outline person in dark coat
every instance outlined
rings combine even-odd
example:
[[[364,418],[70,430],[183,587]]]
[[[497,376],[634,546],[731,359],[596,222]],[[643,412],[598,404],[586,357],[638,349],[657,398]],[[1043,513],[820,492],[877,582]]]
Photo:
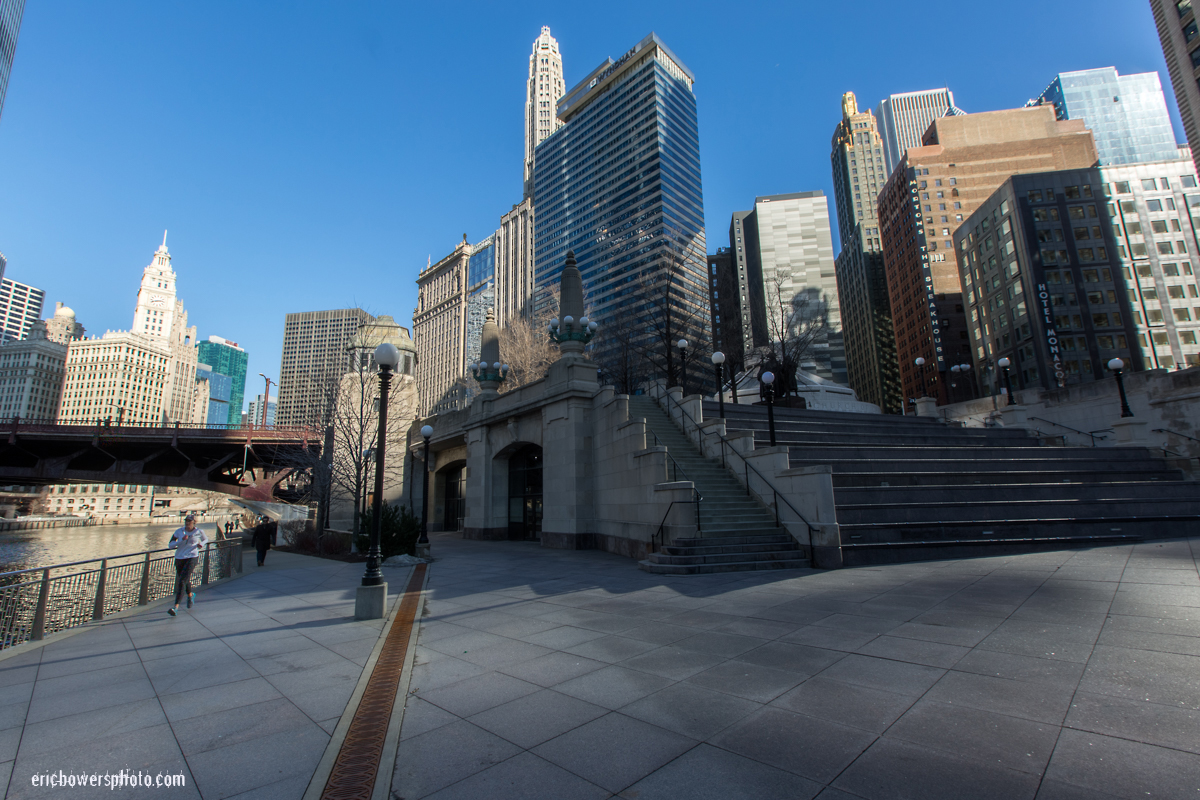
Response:
[[[252,538],[252,542],[256,550],[257,556],[257,565],[260,567],[264,565],[266,553],[271,548],[271,534],[268,522],[262,522],[253,528]]]

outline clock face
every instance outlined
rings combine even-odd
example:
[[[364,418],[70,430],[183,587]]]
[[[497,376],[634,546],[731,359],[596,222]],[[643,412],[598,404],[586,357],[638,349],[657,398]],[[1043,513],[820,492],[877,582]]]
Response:
[[[150,305],[157,307],[162,307],[166,305],[166,300],[161,296],[152,296],[150,299]]]

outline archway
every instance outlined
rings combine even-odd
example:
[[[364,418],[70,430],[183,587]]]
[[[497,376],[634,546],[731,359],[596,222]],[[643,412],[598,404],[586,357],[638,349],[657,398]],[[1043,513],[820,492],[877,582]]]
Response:
[[[540,540],[543,509],[543,496],[542,447],[529,443],[515,452],[508,458],[508,518],[509,538],[517,540]]]
[[[455,460],[437,469],[433,476],[431,491],[431,503],[429,512],[431,516],[431,530],[450,531],[463,530],[465,514],[465,460]]]

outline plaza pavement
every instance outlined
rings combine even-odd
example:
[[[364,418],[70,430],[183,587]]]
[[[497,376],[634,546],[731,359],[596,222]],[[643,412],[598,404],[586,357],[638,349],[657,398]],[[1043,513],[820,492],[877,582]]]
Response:
[[[425,605],[393,779],[394,799],[547,798],[826,800],[912,798],[1081,800],[1200,797],[1200,538],[1023,555],[857,568],[830,572],[786,571],[679,577],[644,574],[628,559],[597,552],[557,552],[526,543],[464,541],[452,535],[435,535]]]
[[[58,797],[237,798],[241,800],[297,800],[304,794],[383,627],[383,621],[353,621],[355,592],[364,566],[271,551],[264,568],[256,568],[254,551],[247,550],[244,576],[198,590],[195,608],[170,618],[164,603],[122,618],[115,618],[0,661],[0,786],[6,786],[5,799]],[[31,785],[33,773],[107,773],[124,769],[187,776],[184,788],[44,788]],[[409,571],[388,570],[389,591],[401,591]]]

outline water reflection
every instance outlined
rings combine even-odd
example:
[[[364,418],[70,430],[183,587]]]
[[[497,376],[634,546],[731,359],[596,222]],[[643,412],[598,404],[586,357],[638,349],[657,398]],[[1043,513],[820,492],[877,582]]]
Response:
[[[169,524],[96,526],[0,532],[0,572],[11,571],[165,548],[173,531],[181,525],[178,521]],[[199,524],[212,541],[218,539],[215,524],[207,522]]]

